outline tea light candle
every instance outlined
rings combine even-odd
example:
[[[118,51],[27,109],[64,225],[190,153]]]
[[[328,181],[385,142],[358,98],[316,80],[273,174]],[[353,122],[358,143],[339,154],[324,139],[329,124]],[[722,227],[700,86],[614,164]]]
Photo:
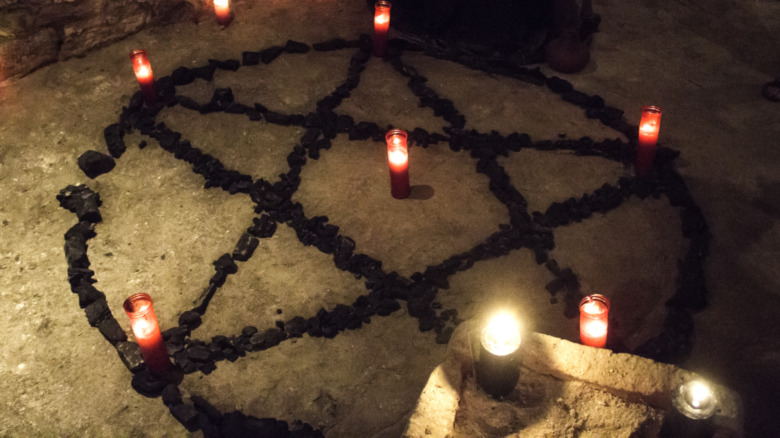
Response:
[[[501,312],[494,315],[484,327],[480,334],[480,343],[481,347],[478,361],[476,365],[476,379],[479,386],[487,393],[495,397],[502,397],[510,393],[516,385],[519,378],[519,367],[517,361],[517,353],[521,343],[521,330],[519,320],[509,312]]]
[[[580,336],[581,342],[585,345],[596,347],[604,347],[606,343],[608,328],[608,321],[609,301],[605,296],[598,294],[594,294],[586,297],[580,302]]]
[[[165,373],[171,365],[156,317],[153,309],[151,296],[142,292],[131,296],[124,302],[123,307],[130,320],[132,330],[140,348],[143,359],[146,364],[149,371],[154,374],[160,375]]]
[[[699,420],[707,419],[713,415],[717,409],[717,400],[708,385],[701,381],[691,381],[678,388],[673,398],[673,404],[678,411],[690,419]]]
[[[227,25],[230,21],[231,17],[230,16],[229,4],[229,0],[214,0],[214,5],[215,13],[217,18],[217,22],[221,25]]]
[[[643,106],[639,127],[638,144],[635,168],[637,176],[646,177],[650,175],[652,171],[654,156],[660,128],[661,109],[655,106]]]
[[[373,40],[374,48],[374,56],[381,57],[385,56],[387,43],[390,18],[391,3],[383,0],[376,2],[375,6],[374,27],[374,36]]]
[[[157,100],[154,84],[154,79],[152,69],[145,50],[133,50],[129,56],[133,66],[134,72],[140,87],[144,100],[148,104],[154,104]]]
[[[386,133],[387,150],[391,181],[391,193],[394,198],[399,199],[403,199],[408,197],[410,192],[408,166],[408,158],[407,135],[405,131],[399,129],[395,129]]]

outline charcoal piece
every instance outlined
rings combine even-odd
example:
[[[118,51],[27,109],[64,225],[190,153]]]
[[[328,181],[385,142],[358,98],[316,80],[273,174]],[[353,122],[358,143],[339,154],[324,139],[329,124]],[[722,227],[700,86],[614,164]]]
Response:
[[[254,106],[257,111],[264,114],[268,112],[268,108],[263,105],[259,103],[254,103]]]
[[[286,126],[290,125],[290,116],[282,114],[270,110],[265,113],[265,117],[267,122],[279,125]]]
[[[302,114],[293,114],[289,115],[289,125],[302,126],[303,126],[305,120],[305,116]]]
[[[242,335],[240,336],[248,338],[258,332],[257,328],[253,326],[247,326],[242,329]]]
[[[207,81],[212,81],[217,67],[211,63],[204,66],[191,69],[191,72],[197,77],[203,79]]]
[[[108,307],[107,301],[103,298],[104,299],[99,299],[90,304],[85,308],[85,312],[88,320],[91,326],[95,327],[102,321],[107,318],[113,317]]]
[[[254,225],[247,230],[247,232],[257,237],[262,238],[266,238],[270,237],[275,233],[277,225],[275,220],[268,215],[264,214],[258,218],[254,218],[253,221]]]
[[[174,418],[182,424],[188,431],[193,432],[197,430],[199,412],[192,406],[182,403],[169,406],[169,409]]]
[[[112,157],[119,159],[126,149],[124,141],[124,131],[121,125],[116,123],[107,126],[104,130],[104,137],[108,150]]]
[[[258,121],[262,120],[262,115],[260,112],[255,109],[249,109],[245,112],[248,117],[250,121]]]
[[[171,77],[174,86],[178,86],[187,85],[195,81],[196,77],[194,73],[187,67],[182,66],[177,68],[172,72]]]
[[[222,353],[225,358],[226,359],[231,362],[235,362],[240,356],[239,355],[236,351],[231,348],[222,348]]]
[[[191,310],[182,313],[178,319],[179,326],[185,327],[190,331],[200,326],[202,322],[201,315],[195,311]]]
[[[199,372],[200,371],[205,374],[209,374],[215,370],[217,369],[216,364],[213,359],[205,362],[198,362],[197,364]]]
[[[308,45],[304,43],[291,40],[288,40],[284,46],[284,50],[289,53],[306,54],[310,49]]]
[[[263,350],[277,345],[285,339],[285,332],[277,328],[268,329],[261,333],[256,333],[250,337],[249,341],[254,350]]]
[[[260,61],[260,53],[255,51],[243,51],[242,54],[242,65],[249,66],[258,65]]]
[[[100,175],[111,171],[115,166],[115,161],[111,156],[92,150],[88,150],[78,157],[78,166],[88,177],[93,179]]]
[[[127,342],[123,341],[116,344],[116,349],[119,356],[123,363],[130,371],[134,373],[140,370],[144,364],[139,345],[134,342]]]
[[[186,350],[183,350],[173,355],[174,360],[174,364],[185,374],[189,374],[197,370],[197,365],[191,360],[187,354]]]
[[[227,70],[232,71],[237,71],[241,65],[240,61],[234,59],[222,60],[209,59],[208,62],[212,65],[219,69]]]
[[[97,280],[94,277],[94,271],[84,268],[68,267],[67,270],[68,277],[68,281],[72,288],[83,282],[90,284],[94,284]]]
[[[273,46],[263,50],[259,52],[261,61],[265,64],[268,64],[277,58],[283,52],[284,48],[280,46]]]
[[[257,238],[248,233],[243,233],[238,242],[232,254],[232,259],[239,261],[246,261],[250,258],[257,247],[259,243]]]
[[[278,320],[274,322],[277,328],[283,331],[285,330],[285,323],[282,321]]]
[[[163,403],[167,406],[171,406],[183,403],[182,395],[177,385],[173,384],[167,384],[164,388],[162,392],[162,399]]]
[[[176,93],[174,84],[172,78],[169,76],[163,76],[155,82],[156,86],[156,90],[160,102],[165,102],[168,106],[172,106],[175,102],[175,97]]]
[[[605,107],[605,102],[603,98],[601,96],[597,95],[593,95],[588,98],[587,107],[587,109],[601,109]]]
[[[601,119],[603,115],[603,110],[600,108],[589,108],[591,107],[587,108],[585,112],[586,118],[591,119]]]
[[[105,295],[93,286],[90,282],[82,280],[79,284],[71,288],[72,292],[78,295],[79,299],[79,307],[84,308],[98,300],[105,299]]]
[[[162,392],[167,384],[164,380],[155,376],[146,369],[143,369],[135,373],[134,372],[131,382],[132,387],[141,394],[147,397],[154,398],[160,396]]]
[[[312,46],[314,50],[319,51],[328,51],[337,50],[345,48],[347,43],[345,39],[341,38],[336,38],[331,40],[323,42],[313,44]]]
[[[563,94],[569,92],[573,90],[573,86],[570,82],[566,80],[556,76],[552,76],[546,80],[546,84],[548,88],[552,91],[557,94]]]
[[[210,351],[207,347],[203,346],[194,346],[186,349],[186,353],[188,358],[194,361],[203,362],[210,360]]]
[[[214,92],[209,105],[212,110],[217,111],[224,111],[234,101],[234,97],[231,88],[217,88]]]
[[[601,120],[604,121],[618,120],[623,117],[624,111],[616,108],[607,106],[602,109],[601,114]]]
[[[232,274],[237,273],[238,267],[233,260],[229,254],[223,254],[220,258],[213,263],[217,271],[221,271],[228,274]]]
[[[203,414],[210,420],[218,423],[222,418],[221,412],[212,405],[204,398],[200,396],[196,395],[192,395],[190,399],[194,406],[199,412]]]
[[[234,102],[230,104],[229,104],[225,110],[226,113],[233,114],[245,114],[251,109],[245,105],[238,103]]]
[[[285,329],[289,337],[297,338],[302,336],[307,330],[307,320],[300,316],[296,316],[290,320],[285,323]]]
[[[201,107],[200,104],[193,99],[185,96],[180,95],[176,97],[176,101],[183,107],[195,111],[199,111]]]
[[[107,340],[112,344],[127,341],[127,335],[114,317],[110,317],[102,320],[97,326],[98,330],[104,337]]]
[[[338,116],[336,126],[337,131],[344,133],[348,132],[354,125],[354,120],[351,116],[344,114]]]
[[[70,239],[65,242],[64,249],[66,260],[69,267],[80,268],[88,268],[90,265],[87,255],[87,246],[84,240],[76,239]]]
[[[169,342],[167,341],[174,342],[183,343],[185,338],[185,337],[189,335],[191,330],[185,326],[178,326],[164,331],[161,333],[164,341]]]
[[[312,127],[307,130],[301,139],[301,144],[305,147],[307,147],[314,143],[319,137],[321,133],[320,128]]]
[[[578,106],[582,108],[587,108],[590,100],[590,96],[580,91],[572,90],[562,94],[562,99],[567,102],[571,103]]]
[[[377,315],[382,316],[387,316],[400,309],[401,307],[400,303],[396,299],[384,299],[379,302],[376,307],[376,311]]]

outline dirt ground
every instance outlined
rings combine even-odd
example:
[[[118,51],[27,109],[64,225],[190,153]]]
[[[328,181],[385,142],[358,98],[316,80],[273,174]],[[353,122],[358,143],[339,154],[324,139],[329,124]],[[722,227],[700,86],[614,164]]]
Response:
[[[177,325],[178,315],[196,300],[213,273],[212,261],[232,249],[255,215],[249,196],[204,188],[202,177],[138,132],[125,136],[128,149],[112,171],[93,180],[81,173],[75,160],[87,149],[105,151],[103,128],[115,122],[137,88],[127,56],[132,49],[146,48],[158,78],[181,66],[194,67],[293,40],[312,43],[371,32],[365,1],[321,0],[295,3],[272,0],[259,4],[237,3],[234,20],[225,30],[209,21],[150,29],[80,58],[55,64],[0,87],[0,243],[0,419],[0,436],[180,436],[188,434],[158,398],[145,398],[130,387],[131,375],[111,345],[87,321],[67,283],[63,234],[77,221],[54,197],[66,185],[84,183],[101,195],[103,219],[89,245],[91,267],[117,321],[131,333],[120,304],[134,292],[150,293],[163,330]],[[637,124],[641,106],[654,103],[664,110],[660,142],[681,152],[677,168],[708,220],[713,238],[706,269],[710,304],[694,318],[693,350],[681,365],[734,389],[743,397],[749,436],[770,436],[780,430],[775,408],[780,402],[776,371],[780,366],[780,274],[774,262],[780,250],[780,183],[777,178],[780,105],[761,98],[760,86],[780,73],[780,3],[774,1],[673,3],[602,1],[593,4],[604,20],[592,43],[592,61],[583,73],[565,76],[578,90],[599,95]],[[421,332],[403,303],[399,311],[331,339],[304,337],[232,362],[220,361],[215,372],[188,374],[180,386],[185,395],[202,395],[220,410],[308,423],[330,436],[398,436],[431,370],[441,361],[445,348],[432,332]],[[383,145],[339,136],[321,157],[304,165],[295,198],[310,216],[325,215],[356,242],[358,250],[382,261],[384,269],[407,277],[485,240],[510,219],[467,153],[450,151],[446,143],[410,151],[412,185],[425,189],[428,195],[400,201],[390,198]],[[554,259],[577,273],[583,292],[606,294],[630,349],[659,332],[665,313],[664,301],[674,293],[677,260],[686,250],[676,210],[660,200],[631,200],[608,214],[555,229]],[[273,327],[276,321],[353,301],[366,292],[364,281],[334,267],[332,257],[301,244],[292,229],[281,224],[215,295],[196,337],[239,333],[244,326]],[[588,136],[597,140],[621,136],[544,88],[417,54],[406,54],[404,60],[430,79],[428,85],[450,100],[467,119],[466,129],[498,133],[526,132],[536,140]],[[455,274],[437,296],[444,309],[457,309],[461,319],[479,316],[499,302],[521,308],[528,328],[574,341],[578,324],[563,316],[563,300],[552,302],[544,286],[553,279],[528,250],[518,250]],[[344,79],[352,51],[285,54],[271,64],[217,72],[213,82],[198,81],[178,91],[199,101],[208,100],[216,87],[231,87],[242,102],[261,101],[273,111],[305,112]],[[179,106],[163,109],[158,118],[228,166],[257,178],[276,179],[303,130],[225,113],[202,115]],[[533,211],[631,175],[631,170],[608,160],[525,149],[498,160]],[[442,133],[443,121],[421,106],[390,65],[372,57],[355,92],[337,110],[358,119]]]

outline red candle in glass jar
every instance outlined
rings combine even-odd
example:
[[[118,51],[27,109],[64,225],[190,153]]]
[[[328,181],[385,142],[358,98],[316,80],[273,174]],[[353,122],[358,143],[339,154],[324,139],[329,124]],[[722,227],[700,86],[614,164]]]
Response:
[[[374,27],[374,36],[373,40],[374,48],[374,55],[378,57],[383,57],[386,53],[390,16],[391,3],[383,0],[376,2],[375,6]]]
[[[129,56],[133,66],[134,72],[139,84],[144,100],[147,104],[151,104],[155,103],[157,99],[155,90],[153,73],[145,50],[133,50]]]
[[[605,296],[598,294],[594,294],[586,297],[580,302],[580,336],[581,342],[585,345],[596,347],[604,347],[606,344],[608,328],[608,321],[609,301]]]
[[[217,18],[217,22],[221,25],[227,25],[230,21],[229,0],[214,0],[214,5],[215,13]]]
[[[123,307],[129,317],[134,335],[141,351],[142,356],[146,364],[149,371],[154,374],[163,374],[170,368],[170,363],[166,347],[162,337],[158,322],[153,309],[151,296],[142,292],[131,296],[124,302]]]
[[[635,169],[637,176],[646,177],[650,175],[652,171],[654,156],[660,128],[661,114],[661,109],[655,106],[644,106],[642,109],[642,115],[640,120],[638,138],[638,144]]]
[[[389,131],[386,135],[387,149],[391,180],[391,193],[394,198],[399,199],[403,199],[409,196],[410,190],[409,182],[408,163],[407,133],[403,130],[396,129]]]

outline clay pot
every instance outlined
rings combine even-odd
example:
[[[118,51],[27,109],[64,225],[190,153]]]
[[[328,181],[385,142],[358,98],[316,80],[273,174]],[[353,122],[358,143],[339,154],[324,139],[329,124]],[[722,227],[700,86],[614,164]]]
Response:
[[[590,55],[588,45],[579,39],[577,30],[571,30],[569,31],[564,31],[561,36],[550,41],[547,45],[545,52],[546,61],[551,68],[556,71],[562,73],[575,73],[580,71],[586,67],[590,59]]]

